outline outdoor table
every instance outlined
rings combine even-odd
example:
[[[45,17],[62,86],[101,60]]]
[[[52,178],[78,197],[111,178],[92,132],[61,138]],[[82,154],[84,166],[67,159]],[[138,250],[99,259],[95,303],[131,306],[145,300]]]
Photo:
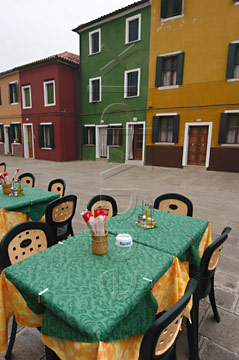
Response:
[[[4,195],[0,190],[0,241],[6,232],[15,225],[22,222],[29,220],[37,221],[41,219],[41,218],[45,212],[47,205],[53,200],[59,197],[59,194],[36,188],[22,185],[24,191],[24,195],[19,197],[13,197],[8,195]]]
[[[142,206],[137,206],[112,218],[107,221],[107,228],[108,232],[116,236],[120,233],[129,233],[132,237],[133,241],[159,250],[173,255],[184,261],[188,261],[189,263],[199,267],[202,255],[206,248],[211,242],[211,229],[208,221],[186,216],[154,209],[153,214],[156,224],[156,228],[144,229],[137,225],[136,223],[138,215],[142,213]]]
[[[115,235],[109,235],[109,245],[107,255],[93,255],[91,249],[91,236],[89,230],[68,239],[5,269],[1,276],[0,309],[0,352],[5,352],[7,341],[7,321],[14,312],[18,324],[25,326],[41,326],[42,338],[46,345],[54,350],[60,358],[69,359],[83,358],[88,360],[99,359],[119,359],[130,360],[137,359],[139,348],[143,334],[152,323],[158,311],[168,310],[183,296],[188,279],[188,270],[187,263],[182,262],[170,254],[135,242],[130,248],[120,248],[115,245]],[[38,293],[47,288],[46,292],[39,297]]]

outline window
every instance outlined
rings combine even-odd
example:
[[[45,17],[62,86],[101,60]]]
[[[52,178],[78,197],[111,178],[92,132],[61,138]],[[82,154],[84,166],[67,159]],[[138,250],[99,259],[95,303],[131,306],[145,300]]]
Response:
[[[122,146],[122,139],[123,129],[122,125],[116,125],[116,124],[108,127],[107,132],[107,145],[114,146]]]
[[[100,102],[101,100],[101,77],[97,77],[99,78],[95,78],[89,79],[89,102]]]
[[[49,81],[45,81],[44,84],[44,105],[47,106],[52,106],[56,105],[55,96],[55,81],[53,80]]]
[[[11,104],[17,104],[18,102],[18,85],[17,81],[13,82],[12,82],[8,84],[8,88],[9,102]]]
[[[97,30],[90,32],[89,33],[89,53],[90,55],[95,54],[101,52],[101,29],[97,29]]]
[[[229,45],[228,54],[227,69],[226,78],[229,79],[239,79],[239,42],[237,43],[230,43]]]
[[[85,126],[84,129],[84,144],[87,145],[95,145],[95,126]]]
[[[0,124],[0,142],[2,142],[3,144],[4,140],[4,128],[3,124]]]
[[[137,14],[139,15],[133,16],[131,17],[126,19],[126,31],[125,40],[126,44],[129,43],[141,40],[141,14]]]
[[[140,90],[140,69],[133,69],[135,70],[125,71],[124,80],[124,97],[126,98],[139,96]]]
[[[31,89],[30,85],[25,85],[27,86],[22,86],[22,103],[23,109],[31,108],[32,107],[31,100]]]
[[[1,87],[0,90],[0,107],[2,105],[1,94]]]
[[[239,112],[237,113],[225,113],[221,114],[218,143],[221,144],[239,144]]]
[[[164,19],[176,16],[182,15],[183,13],[183,0],[161,0],[161,18]]]
[[[164,86],[168,87],[182,84],[183,75],[184,59],[184,52],[177,52],[179,53],[174,53],[170,55],[161,55],[157,57],[156,64],[156,71],[155,86],[158,87],[164,87]]]
[[[12,143],[16,142],[14,143],[21,143],[21,124],[19,123],[11,123],[10,126],[10,142]]]
[[[39,146],[40,148],[44,148],[53,149],[54,147],[54,127],[52,123],[40,123],[42,124],[38,125],[38,134]]]
[[[152,129],[152,142],[155,143],[161,142],[168,143],[178,143],[179,123],[179,115],[172,115],[174,116],[166,115],[162,115],[158,116],[154,116],[153,118]]]

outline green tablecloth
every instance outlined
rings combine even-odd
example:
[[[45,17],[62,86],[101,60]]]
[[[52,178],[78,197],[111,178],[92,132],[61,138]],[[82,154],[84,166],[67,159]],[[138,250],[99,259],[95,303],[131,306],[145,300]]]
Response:
[[[127,233],[131,235],[134,242],[146,245],[173,255],[177,257],[181,260],[186,260],[198,267],[200,266],[201,259],[198,252],[200,242],[208,225],[208,221],[167,212],[154,209],[154,216],[156,223],[156,227],[152,229],[141,229],[136,223],[138,214],[142,212],[142,206],[138,206],[127,211],[112,218],[107,221],[107,230],[114,235],[121,233]]]
[[[150,290],[150,283],[142,278],[144,277],[152,279],[154,284],[169,268],[173,262],[173,256],[159,251],[152,248],[135,243],[130,248],[120,248],[115,245],[115,236],[109,236],[109,246],[108,253],[104,255],[93,255],[91,251],[91,234],[87,231],[64,241],[63,245],[58,244],[44,251],[5,269],[5,275],[17,288],[27,301],[29,307],[36,313],[45,312],[41,330],[43,334],[57,338],[87,342],[116,340],[142,333],[149,327],[154,319],[157,308],[157,303]],[[41,296],[41,306],[37,302],[37,295],[46,288],[50,289]]]
[[[30,219],[34,221],[38,221],[42,217],[45,212],[47,205],[53,200],[59,197],[59,194],[47,191],[40,189],[22,185],[24,191],[24,195],[20,197],[15,197],[4,195],[1,190],[0,195],[0,208],[10,211],[14,211],[26,213]]]

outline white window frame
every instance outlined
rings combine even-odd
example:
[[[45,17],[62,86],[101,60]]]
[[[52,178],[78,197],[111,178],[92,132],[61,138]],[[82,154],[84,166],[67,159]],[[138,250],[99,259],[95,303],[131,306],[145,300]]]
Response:
[[[56,104],[55,86],[55,80],[48,80],[50,81],[45,81],[43,82],[44,94],[44,106],[46,107],[51,106],[55,106]],[[48,102],[47,93],[47,85],[53,83],[53,89],[54,103],[49,104]]]
[[[184,0],[182,0],[182,14],[174,16],[173,16],[166,18],[161,18],[161,22],[165,22],[170,20],[171,21],[175,19],[181,18],[184,17]]]
[[[93,31],[89,32],[89,55],[93,55],[97,54],[101,52],[101,28],[100,28],[98,29],[97,29]],[[98,32],[99,34],[99,51],[97,52],[93,52],[92,49],[92,35]]]
[[[22,86],[22,105],[23,109],[28,109],[32,108],[31,90],[31,85],[24,85],[26,86]],[[28,106],[26,106],[26,103],[25,94],[24,90],[28,88],[29,90],[30,105]]]
[[[102,99],[101,92],[102,92],[101,77],[97,77],[93,78],[90,78],[89,81],[89,102],[92,103],[96,103],[101,102],[101,97]],[[92,82],[96,80],[99,80],[99,100],[93,100],[92,97],[93,93],[92,92]]]
[[[138,97],[140,96],[140,84],[141,72],[141,68],[135,68],[137,69],[128,70],[124,72],[124,98],[129,98],[127,99]],[[137,91],[137,95],[131,96],[127,96],[128,82],[127,84],[128,75],[129,73],[134,72],[136,71],[138,72],[138,76]]]
[[[54,124],[51,122],[48,122],[44,123],[40,123],[41,126],[51,126]],[[42,147],[41,150],[43,149],[44,150],[53,150],[53,148],[51,147]],[[45,138],[45,133],[44,131],[43,138],[43,142]]]
[[[173,117],[178,115],[178,113],[176,112],[174,113],[156,113],[156,116],[159,117],[167,117],[165,116]],[[173,142],[159,142],[161,141],[154,143],[154,145],[175,145],[175,143]]]
[[[137,15],[132,16],[126,19],[125,30],[125,44],[130,44],[141,40],[141,14],[137,14]],[[138,19],[138,39],[133,41],[129,41],[129,23],[134,20],[135,20]]]
[[[17,84],[17,88],[18,86],[18,82],[16,79],[15,81],[9,82],[9,85],[13,84]],[[11,104],[9,105],[14,105],[19,104],[19,92],[18,94],[18,102],[9,103]]]
[[[97,126],[94,124],[85,124],[84,127],[88,129],[89,128],[94,128]],[[84,144],[87,146],[96,146],[96,144]]]

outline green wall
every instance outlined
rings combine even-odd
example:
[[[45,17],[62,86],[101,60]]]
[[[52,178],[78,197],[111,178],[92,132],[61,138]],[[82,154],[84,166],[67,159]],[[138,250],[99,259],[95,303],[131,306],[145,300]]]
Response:
[[[109,152],[109,161],[116,162],[125,162],[125,149],[126,143],[125,138],[126,128],[126,122],[132,122],[134,117],[139,121],[146,121],[147,117],[146,112],[147,105],[148,85],[149,47],[150,23],[150,13],[151,7],[148,6],[137,11],[134,11],[118,18],[91,28],[81,33],[80,38],[81,49],[80,53],[81,59],[81,76],[82,100],[81,115],[82,125],[87,124],[105,125],[116,123],[122,123],[124,130],[124,138],[122,147],[110,147]],[[131,98],[124,98],[124,71],[141,68],[140,83],[140,93],[139,97]],[[138,14],[141,13],[141,40],[130,44],[125,44],[125,20],[130,17]],[[89,78],[101,77],[102,86],[101,102],[93,103],[89,103]],[[101,28],[101,52],[93,55],[89,55],[89,32]],[[84,146],[83,153],[83,159],[94,159],[92,152],[92,146]]]

